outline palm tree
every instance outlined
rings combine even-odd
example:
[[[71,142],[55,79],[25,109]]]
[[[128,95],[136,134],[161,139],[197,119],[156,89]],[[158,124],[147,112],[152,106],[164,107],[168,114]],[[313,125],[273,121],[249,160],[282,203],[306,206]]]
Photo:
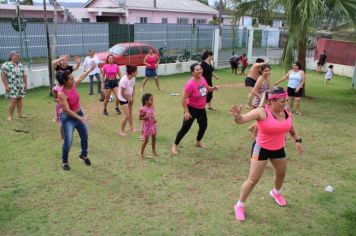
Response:
[[[327,17],[331,11],[334,16],[343,16],[343,18],[356,24],[356,4],[355,0],[273,0],[261,0],[243,1],[233,0],[235,3],[235,13],[239,18],[248,13],[257,16],[263,15],[267,17],[274,12],[284,13],[286,20],[286,26],[288,29],[287,43],[282,56],[286,68],[289,68],[294,59],[294,51],[298,52],[297,56],[298,60],[302,65],[302,68],[305,69],[305,58],[307,47],[307,38],[308,34],[316,30],[319,25],[327,20]],[[328,13],[324,6],[329,7]]]

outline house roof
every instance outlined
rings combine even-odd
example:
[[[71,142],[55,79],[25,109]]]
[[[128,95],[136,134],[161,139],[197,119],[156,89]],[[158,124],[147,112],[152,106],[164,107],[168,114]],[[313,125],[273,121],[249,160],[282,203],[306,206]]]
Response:
[[[202,3],[196,0],[156,0],[156,9],[154,6],[154,0],[125,0],[127,1],[120,0],[116,0],[118,7],[120,7],[120,3],[126,2],[125,5],[127,9],[146,10],[164,11],[183,12],[203,13],[208,14],[218,14],[218,11],[213,8]],[[86,7],[95,0],[89,0],[82,7]]]

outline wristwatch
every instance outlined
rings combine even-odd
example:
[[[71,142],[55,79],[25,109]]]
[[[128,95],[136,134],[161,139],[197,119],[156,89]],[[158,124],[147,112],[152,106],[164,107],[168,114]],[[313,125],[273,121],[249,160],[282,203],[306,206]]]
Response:
[[[296,139],[295,142],[297,143],[299,143],[297,142],[302,143],[302,138],[298,138],[300,139]]]

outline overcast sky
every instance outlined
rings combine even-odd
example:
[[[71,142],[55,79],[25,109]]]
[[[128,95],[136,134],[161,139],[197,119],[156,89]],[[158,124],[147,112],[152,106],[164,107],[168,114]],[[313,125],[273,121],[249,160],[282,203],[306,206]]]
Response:
[[[83,3],[88,1],[86,0],[57,0],[60,2],[83,2]],[[213,4],[216,0],[209,0],[209,4]],[[40,0],[34,0],[34,2],[43,2]]]

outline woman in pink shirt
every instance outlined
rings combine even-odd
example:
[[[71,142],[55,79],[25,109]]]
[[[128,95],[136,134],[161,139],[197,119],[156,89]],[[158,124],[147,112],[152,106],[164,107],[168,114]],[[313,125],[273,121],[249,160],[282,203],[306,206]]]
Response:
[[[95,67],[94,63],[89,69],[77,78],[74,78],[70,70],[60,71],[56,71],[56,78],[60,87],[58,90],[58,97],[59,103],[61,107],[61,112],[60,116],[63,132],[63,136],[64,140],[62,150],[62,168],[66,171],[70,170],[68,162],[68,157],[69,153],[72,143],[73,137],[73,133],[74,129],[77,129],[81,140],[81,153],[78,158],[82,159],[86,165],[92,165],[88,157],[87,158],[88,152],[88,130],[86,125],[88,118],[84,116],[83,112],[80,105],[80,98],[76,88],[77,85],[88,76],[88,75]]]
[[[286,140],[286,134],[289,132],[295,141],[296,148],[300,154],[304,153],[301,143],[302,139],[297,135],[293,127],[291,114],[286,108],[287,94],[282,87],[274,87],[269,94],[267,91],[264,96],[263,100],[268,99],[268,102],[266,106],[259,107],[245,114],[241,115],[242,105],[238,107],[235,104],[230,111],[234,118],[236,123],[241,124],[257,120],[258,131],[256,140],[253,144],[252,151],[251,164],[249,176],[242,186],[239,200],[234,207],[235,212],[235,216],[238,221],[245,221],[244,202],[259,180],[262,175],[269,158],[275,170],[275,184],[274,188],[270,193],[271,197],[275,200],[278,205],[282,206],[286,206],[286,202],[280,192],[286,172],[287,162],[286,156],[284,148]]]
[[[151,48],[150,48],[147,55],[146,55],[144,59],[144,63],[146,66],[145,73],[145,77],[142,84],[141,91],[141,92],[143,91],[148,79],[148,78],[153,77],[154,79],[158,90],[161,90],[159,84],[157,73],[157,70],[160,60],[158,55],[154,53],[153,49]]]
[[[177,148],[180,142],[189,130],[196,118],[199,126],[199,128],[195,146],[198,147],[205,147],[201,142],[207,127],[207,117],[205,107],[207,102],[206,97],[208,93],[218,89],[218,86],[210,87],[207,83],[204,77],[202,77],[203,70],[199,63],[193,63],[190,67],[193,77],[186,83],[184,87],[182,96],[181,101],[184,111],[183,120],[183,124],[180,130],[177,134],[175,142],[172,148],[172,154],[177,155],[178,153]]]
[[[107,109],[107,105],[109,101],[110,96],[112,92],[116,97],[116,101],[119,102],[118,95],[118,79],[120,79],[122,75],[121,74],[119,67],[116,63],[115,65],[115,59],[113,55],[109,54],[107,57],[107,61],[105,65],[102,68],[102,76],[103,80],[101,80],[102,84],[102,86],[101,87],[105,89],[105,95],[104,106],[103,115],[108,115]],[[121,114],[121,112],[118,107],[118,103],[116,105],[115,111],[119,114]]]

